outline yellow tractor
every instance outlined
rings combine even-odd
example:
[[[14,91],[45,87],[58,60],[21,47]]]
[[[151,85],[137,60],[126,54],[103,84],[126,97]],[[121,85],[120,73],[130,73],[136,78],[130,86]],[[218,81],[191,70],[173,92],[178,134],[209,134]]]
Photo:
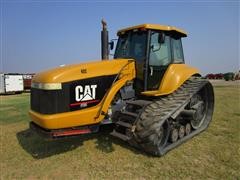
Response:
[[[114,43],[108,41],[108,32],[106,27],[106,23],[102,21],[103,29],[101,33],[102,53],[102,60],[93,62],[62,66],[36,74],[32,80],[31,95],[31,107],[29,114],[32,120],[30,123],[30,128],[44,136],[52,139],[89,133],[98,132],[100,125],[113,123],[114,127],[112,135],[125,141],[137,148],[153,155],[160,156],[206,129],[211,121],[214,107],[214,94],[212,85],[206,80],[202,79],[198,70],[185,64],[181,39],[187,36],[186,32],[176,27],[152,24],[144,24],[122,29],[117,32],[118,39],[113,60],[109,60],[109,49],[113,49]]]

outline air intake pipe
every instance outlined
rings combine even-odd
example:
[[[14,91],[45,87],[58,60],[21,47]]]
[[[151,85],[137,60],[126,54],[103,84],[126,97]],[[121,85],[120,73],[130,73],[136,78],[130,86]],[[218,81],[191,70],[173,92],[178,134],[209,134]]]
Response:
[[[102,22],[101,40],[101,52],[102,60],[108,60],[109,58],[109,43],[107,27],[107,23],[102,19],[101,23]]]

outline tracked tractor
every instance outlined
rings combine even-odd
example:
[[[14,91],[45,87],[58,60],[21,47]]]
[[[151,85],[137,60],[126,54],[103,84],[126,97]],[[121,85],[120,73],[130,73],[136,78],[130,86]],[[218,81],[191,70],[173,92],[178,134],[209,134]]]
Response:
[[[198,70],[185,64],[181,39],[187,36],[186,32],[176,27],[152,24],[144,24],[122,29],[117,32],[118,38],[113,59],[109,60],[109,52],[114,46],[113,41],[109,42],[106,22],[102,22],[103,28],[101,33],[102,55],[102,60],[77,64],[63,66],[52,69],[36,74],[32,80],[31,97],[31,108],[29,112],[31,119],[30,126],[33,130],[46,137],[51,139],[97,132],[101,125],[110,123],[114,125],[112,135],[125,141],[137,148],[153,155],[160,156],[198,134],[207,128],[212,118],[214,106],[214,94],[212,85],[206,80],[202,79]]]

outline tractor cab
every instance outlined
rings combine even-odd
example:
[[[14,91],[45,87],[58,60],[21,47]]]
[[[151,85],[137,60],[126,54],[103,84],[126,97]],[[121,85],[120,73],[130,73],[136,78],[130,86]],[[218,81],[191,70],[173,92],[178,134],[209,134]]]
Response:
[[[144,24],[136,26],[121,30],[117,33],[119,37],[115,52],[114,59],[130,58],[135,59],[136,63],[136,71],[137,71],[135,83],[135,88],[137,92],[157,90],[166,71],[170,64],[175,64],[184,63],[184,58],[182,45],[181,38],[187,36],[185,31],[169,26],[156,25],[150,24]]]

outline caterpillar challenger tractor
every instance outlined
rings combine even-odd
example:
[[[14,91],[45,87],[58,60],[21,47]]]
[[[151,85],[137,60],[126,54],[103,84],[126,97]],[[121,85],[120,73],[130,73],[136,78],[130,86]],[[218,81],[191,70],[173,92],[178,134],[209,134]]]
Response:
[[[35,75],[32,81],[31,96],[31,108],[29,112],[31,119],[30,128],[48,138],[52,139],[89,133],[97,132],[100,126],[104,124],[113,123],[114,127],[111,135],[119,138],[127,142],[131,145],[139,149],[156,156],[160,156],[198,134],[207,128],[212,118],[214,103],[214,94],[212,85],[206,80],[202,79],[198,70],[185,64],[181,39],[187,36],[186,32],[176,27],[152,24],[144,24],[122,29],[117,32],[118,39],[113,59],[109,60],[109,49],[113,47],[114,43],[108,41],[108,32],[106,27],[106,23],[102,21],[103,28],[101,33],[102,55],[102,60],[78,64],[62,66],[39,73]]]

